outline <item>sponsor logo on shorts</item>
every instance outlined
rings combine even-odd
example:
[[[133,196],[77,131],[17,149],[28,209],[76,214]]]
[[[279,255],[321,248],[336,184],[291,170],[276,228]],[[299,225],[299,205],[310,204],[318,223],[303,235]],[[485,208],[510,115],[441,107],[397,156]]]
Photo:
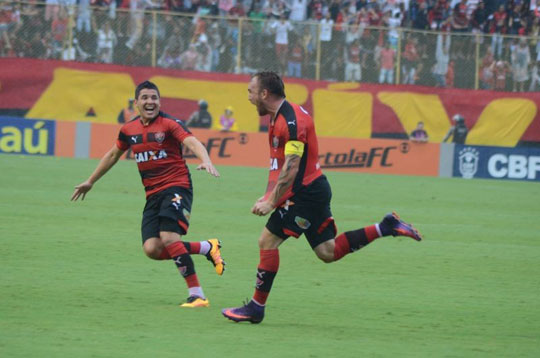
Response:
[[[309,228],[311,225],[311,224],[307,219],[297,216],[295,218],[295,223],[301,228],[305,230]]]
[[[173,206],[178,210],[180,209],[181,205],[181,201],[182,197],[179,194],[175,193],[175,197],[171,199],[172,203]]]

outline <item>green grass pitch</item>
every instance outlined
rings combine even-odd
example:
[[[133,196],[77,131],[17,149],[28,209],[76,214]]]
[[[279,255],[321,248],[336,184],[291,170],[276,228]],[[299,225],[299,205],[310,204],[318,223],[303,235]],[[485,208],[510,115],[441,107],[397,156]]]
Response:
[[[191,169],[196,191],[189,235],[184,238],[192,242],[218,236],[223,242],[223,255],[228,264],[225,274],[219,278],[203,256],[194,256],[197,272],[212,306],[207,309],[187,310],[176,306],[188,296],[183,281],[171,261],[159,262],[146,258],[141,250],[140,221],[145,197],[134,162],[122,161],[98,182],[83,202],[69,202],[74,186],[87,178],[98,162],[94,160],[0,155],[0,357],[405,357],[540,357],[540,185],[535,183],[391,176],[326,172],[333,187],[333,210],[340,232],[378,222],[386,212],[395,210],[424,234],[425,240],[419,243],[407,238],[384,238],[334,264],[324,264],[315,257],[304,238],[290,239],[281,246],[281,266],[268,302],[266,317],[261,325],[236,324],[223,318],[220,309],[239,305],[252,294],[258,257],[257,239],[266,219],[250,214],[250,207],[263,191],[267,173],[265,169],[220,167],[222,178],[216,179]]]

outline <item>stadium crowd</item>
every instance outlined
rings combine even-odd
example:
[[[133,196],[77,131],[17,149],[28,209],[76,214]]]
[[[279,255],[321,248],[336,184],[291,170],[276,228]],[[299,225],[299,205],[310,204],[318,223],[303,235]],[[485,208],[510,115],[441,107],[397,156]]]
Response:
[[[320,78],[327,80],[396,83],[399,50],[400,83],[445,87],[474,88],[477,67],[480,88],[513,91],[536,91],[540,83],[540,0],[341,0],[48,0],[44,3],[0,0],[0,56],[32,57],[147,66],[152,64],[152,41],[155,30],[157,66],[187,70],[248,73],[264,68],[277,70],[284,75],[315,79],[316,66],[320,63]],[[156,22],[146,10],[159,10]],[[316,53],[320,43],[321,56],[318,64]],[[239,50],[242,59],[240,68],[236,59]],[[242,48],[238,49],[240,28],[242,37]]]

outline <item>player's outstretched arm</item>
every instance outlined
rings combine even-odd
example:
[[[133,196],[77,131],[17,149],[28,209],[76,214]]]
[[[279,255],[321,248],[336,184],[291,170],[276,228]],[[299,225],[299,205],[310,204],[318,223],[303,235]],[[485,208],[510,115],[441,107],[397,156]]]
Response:
[[[190,137],[185,138],[183,142],[201,161],[202,163],[197,166],[197,170],[204,170],[215,177],[219,177],[220,175],[216,168],[213,165],[210,159],[207,151],[200,141],[193,136],[188,136]]]
[[[124,152],[115,145],[102,157],[102,158],[94,171],[87,180],[80,184],[76,186],[71,198],[71,201],[75,201],[79,199],[84,200],[86,193],[92,189],[94,183],[102,177],[111,167],[115,165],[118,160]]]

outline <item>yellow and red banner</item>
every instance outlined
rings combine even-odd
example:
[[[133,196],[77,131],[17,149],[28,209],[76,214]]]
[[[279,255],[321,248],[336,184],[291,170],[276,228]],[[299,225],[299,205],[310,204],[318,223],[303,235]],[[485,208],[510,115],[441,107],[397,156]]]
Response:
[[[466,144],[502,146],[515,146],[521,142],[540,142],[540,93],[515,93],[432,88],[419,86],[336,83],[285,78],[287,96],[291,101],[301,104],[313,115],[319,136],[325,137],[366,139],[376,137],[386,137],[410,133],[419,121],[423,121],[431,143],[439,143],[451,125],[451,117],[458,112],[465,117],[469,133]],[[247,84],[250,78],[245,75],[191,72],[153,68],[28,59],[2,58],[0,62],[0,114],[24,113],[25,118],[51,119],[65,121],[87,121],[112,124],[133,94],[136,83],[151,79],[161,90],[163,111],[184,120],[197,108],[197,101],[203,97],[209,104],[209,110],[213,117],[213,128],[218,129],[219,118],[227,106],[234,106],[238,130],[247,133],[257,132],[260,120],[254,108],[247,100]]]

